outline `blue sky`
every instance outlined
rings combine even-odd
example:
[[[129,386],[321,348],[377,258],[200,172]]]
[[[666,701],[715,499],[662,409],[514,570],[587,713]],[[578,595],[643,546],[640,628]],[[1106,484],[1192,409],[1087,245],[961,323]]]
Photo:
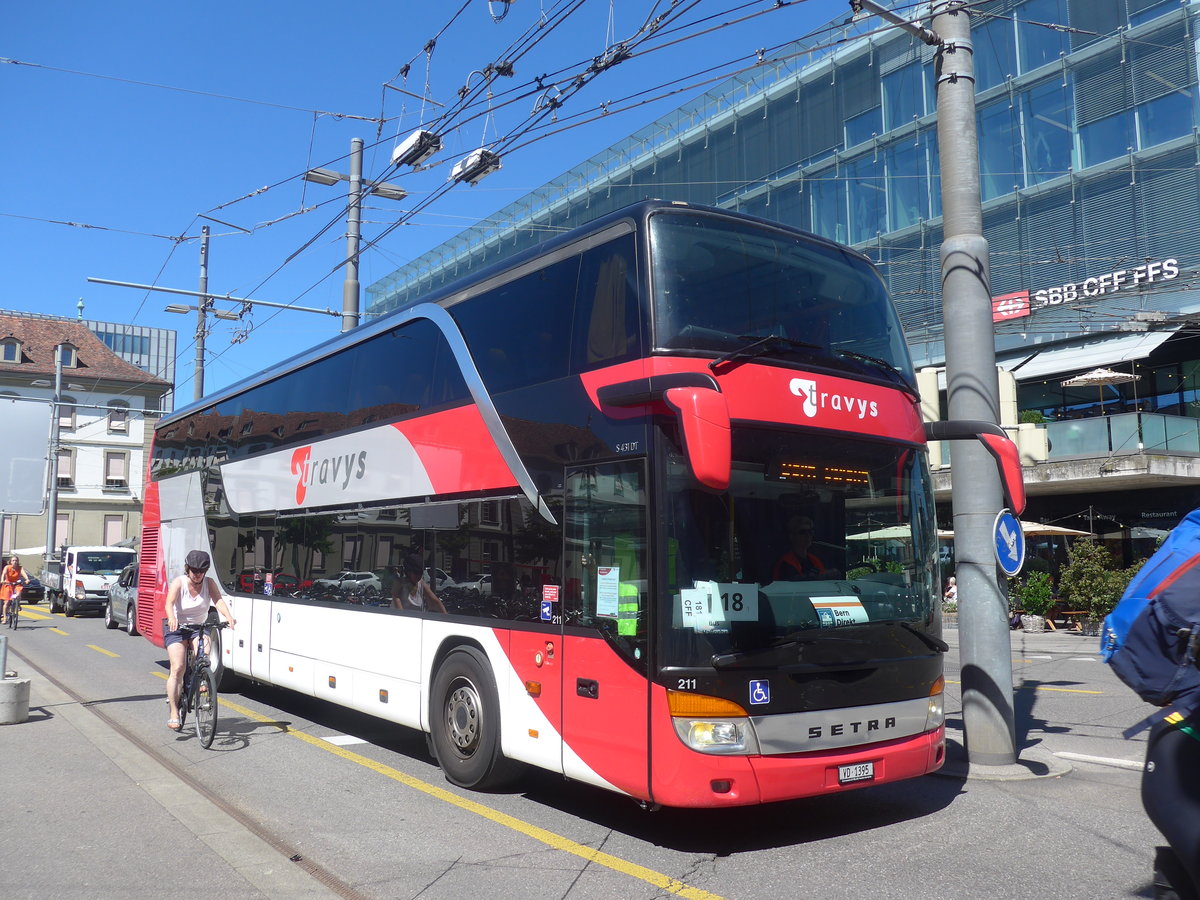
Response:
[[[180,406],[192,398],[195,317],[164,313],[167,303],[194,303],[196,299],[88,283],[88,276],[193,290],[198,287],[200,213],[252,231],[249,235],[210,221],[209,292],[341,311],[343,284],[345,185],[330,187],[300,181],[303,171],[318,166],[347,172],[351,137],[365,140],[364,175],[400,185],[411,193],[406,201],[370,200],[363,212],[365,242],[444,184],[453,162],[529,119],[534,98],[502,105],[500,93],[599,55],[611,41],[632,37],[649,14],[671,9],[667,0],[590,0],[517,62],[513,79],[498,79],[493,107],[447,135],[445,149],[426,173],[392,173],[387,162],[395,140],[438,113],[438,106],[382,87],[386,81],[422,96],[446,105],[542,17],[571,4],[568,0],[396,2],[343,6],[306,0],[278,3],[219,0],[201,5],[122,0],[104,4],[45,0],[9,8],[0,48],[0,99],[4,125],[0,167],[6,176],[0,198],[0,308],[73,316],[82,297],[87,318],[175,329],[178,333],[177,394]],[[696,95],[695,90],[529,144],[504,157],[502,169],[475,186],[457,185],[363,253],[359,269],[364,309],[370,283]],[[804,0],[659,51],[641,53],[598,76],[559,110],[563,118],[797,37],[849,12],[845,0]],[[340,318],[263,307],[246,322],[210,321],[205,386],[212,392],[338,333]],[[771,0],[702,0],[682,21],[711,16],[710,27],[771,7]],[[437,35],[432,55],[422,50]],[[411,61],[407,80],[396,76]]]

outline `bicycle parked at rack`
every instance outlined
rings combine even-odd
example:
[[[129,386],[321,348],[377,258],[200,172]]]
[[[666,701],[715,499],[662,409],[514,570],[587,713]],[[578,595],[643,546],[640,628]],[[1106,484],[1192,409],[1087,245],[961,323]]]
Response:
[[[188,713],[193,714],[196,734],[202,746],[207,749],[211,746],[215,733],[219,708],[216,674],[213,670],[208,657],[209,631],[228,627],[228,621],[219,623],[194,626],[181,626],[180,631],[185,643],[187,656],[179,707],[179,725],[182,732]],[[198,638],[194,646],[193,639],[197,634]]]
[[[17,627],[21,606],[20,599],[21,592],[19,587],[13,590],[11,599],[9,601],[5,624],[11,629],[15,630]]]

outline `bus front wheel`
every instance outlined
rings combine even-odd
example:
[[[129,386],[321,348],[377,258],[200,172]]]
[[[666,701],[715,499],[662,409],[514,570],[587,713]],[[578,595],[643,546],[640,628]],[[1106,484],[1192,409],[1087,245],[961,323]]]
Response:
[[[515,773],[515,766],[501,753],[499,705],[497,690],[486,655],[474,647],[461,647],[451,652],[437,670],[431,696],[432,742],[437,760],[448,780],[457,786],[479,790],[497,788],[510,781]]]

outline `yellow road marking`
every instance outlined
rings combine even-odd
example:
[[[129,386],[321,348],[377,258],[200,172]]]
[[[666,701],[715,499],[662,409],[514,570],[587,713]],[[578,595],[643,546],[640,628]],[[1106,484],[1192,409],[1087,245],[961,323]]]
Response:
[[[49,630],[55,633],[60,634],[65,636],[70,634],[69,633],[60,629],[56,627],[49,628]]]
[[[1102,695],[1104,691],[1095,690],[1075,689],[1056,687],[1041,685],[1036,685],[1033,689],[1038,690],[1075,693],[1086,694]],[[961,684],[960,681],[946,679],[946,684]],[[1021,689],[1027,689],[1024,685]]]
[[[107,656],[114,658],[119,658],[119,655],[106,649],[90,643],[87,647]]]
[[[222,697],[221,705],[257,722],[274,725],[287,734],[322,750],[362,766],[420,792],[523,834],[551,847],[648,883],[662,890],[693,900],[721,900],[720,896],[685,883],[664,874],[578,843],[562,836],[453,793],[364,756],[302,732],[292,730],[285,725]],[[160,677],[166,678],[161,673],[155,672]]]

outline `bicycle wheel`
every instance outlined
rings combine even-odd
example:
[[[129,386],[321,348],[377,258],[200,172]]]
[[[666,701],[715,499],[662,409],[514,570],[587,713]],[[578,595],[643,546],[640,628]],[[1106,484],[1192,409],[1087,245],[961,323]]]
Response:
[[[193,681],[193,708],[197,736],[203,748],[210,748],[214,738],[218,715],[218,701],[216,675],[206,663],[197,671]]]
[[[10,608],[10,616],[11,614],[10,628],[14,630],[17,628],[20,614],[20,603],[14,600]]]

